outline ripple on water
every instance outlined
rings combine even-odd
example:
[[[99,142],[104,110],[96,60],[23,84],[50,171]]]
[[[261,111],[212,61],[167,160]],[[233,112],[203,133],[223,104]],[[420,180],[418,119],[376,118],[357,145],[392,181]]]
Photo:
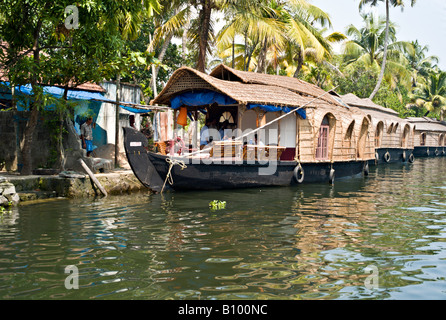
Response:
[[[160,195],[132,195],[91,200],[62,201],[21,206],[0,220],[0,299],[297,299],[446,299],[445,283],[446,265],[446,196],[443,178],[446,174],[446,158],[419,159],[412,165],[371,168],[368,178],[343,179],[331,186],[323,184],[278,188],[176,193]],[[64,271],[68,264],[79,268],[79,290],[68,290],[63,286],[67,275]],[[209,211],[209,202],[217,199],[228,202],[225,210]],[[379,287],[368,290],[365,281],[376,269]]]

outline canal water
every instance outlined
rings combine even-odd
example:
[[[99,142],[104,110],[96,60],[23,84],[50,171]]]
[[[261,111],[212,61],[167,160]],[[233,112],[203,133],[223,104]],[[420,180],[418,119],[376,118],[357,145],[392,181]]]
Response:
[[[159,195],[136,194],[102,199],[58,200],[22,205],[0,216],[0,299],[226,299],[446,299],[446,158],[418,159],[411,165],[390,165],[371,168],[369,176],[338,180],[333,185],[319,184],[282,188],[251,189],[214,192],[188,192]],[[226,201],[226,209],[210,210],[209,203],[214,200]]]

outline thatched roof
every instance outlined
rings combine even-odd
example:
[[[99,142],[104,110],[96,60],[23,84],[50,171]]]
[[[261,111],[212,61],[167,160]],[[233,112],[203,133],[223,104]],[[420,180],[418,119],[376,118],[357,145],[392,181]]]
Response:
[[[313,84],[311,84],[302,80],[286,76],[274,75],[236,70],[220,63],[210,74],[212,76],[219,79],[231,81],[237,81],[249,84],[258,84],[274,86],[284,88],[297,93],[301,95],[313,98],[319,97],[325,93],[325,91],[319,87]],[[341,105],[338,101],[334,99],[331,95],[327,94],[320,99],[335,105]]]
[[[419,131],[433,131],[446,132],[446,122],[426,117],[410,117],[406,119],[410,122],[410,123],[415,125],[415,129]]]
[[[341,97],[342,101],[347,104],[356,109],[360,110],[366,114],[371,117],[372,122],[374,126],[382,122],[388,127],[392,125],[398,124],[402,127],[409,126],[411,129],[414,125],[405,119],[402,119],[397,111],[387,108],[383,107],[374,103],[371,99],[366,98],[364,99],[360,98],[353,94],[347,94],[342,96]]]
[[[321,101],[310,102],[315,98],[300,95],[281,86],[260,84],[250,84],[234,81],[228,81],[219,79],[188,67],[183,67],[175,71],[164,88],[160,93],[150,104],[170,105],[170,99],[175,96],[183,92],[206,89],[218,92],[227,95],[241,104],[246,104],[250,103],[257,104],[265,104],[279,106],[288,106],[297,107],[305,105],[310,106],[320,105]],[[327,93],[327,97],[331,96]]]
[[[386,108],[374,103],[371,99],[367,98],[364,99],[360,98],[353,94],[350,93],[345,95],[341,96],[342,100],[349,105],[361,108],[370,109],[376,111],[393,115],[399,116],[399,113],[397,111],[387,108]]]

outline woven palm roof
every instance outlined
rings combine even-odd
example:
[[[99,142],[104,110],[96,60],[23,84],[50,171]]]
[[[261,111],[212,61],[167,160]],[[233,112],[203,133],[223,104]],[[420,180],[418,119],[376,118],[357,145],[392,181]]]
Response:
[[[150,104],[170,105],[170,99],[176,95],[186,91],[201,90],[206,89],[216,91],[227,95],[241,104],[246,104],[250,103],[257,104],[265,104],[279,106],[292,106],[297,107],[305,105],[310,106],[320,105],[321,101],[311,101],[315,98],[300,95],[281,86],[258,84],[247,84],[242,82],[221,80],[188,67],[183,67],[175,71],[164,88],[160,93]]]
[[[257,84],[270,85],[285,88],[294,92],[314,98],[318,97],[324,94],[324,90],[317,86],[309,83],[302,80],[286,76],[274,75],[236,70],[220,63],[210,74],[212,76],[220,79],[232,81],[239,81],[248,84]],[[325,95],[320,99],[335,105],[339,105],[341,104],[330,95]]]
[[[415,125],[415,129],[419,131],[437,131],[446,132],[446,123],[443,121],[438,121],[438,120],[426,117],[410,117],[406,119],[411,123]]]
[[[371,99],[367,98],[364,99],[360,98],[353,94],[350,93],[345,95],[341,96],[342,100],[349,105],[361,108],[364,108],[373,110],[385,113],[396,116],[399,116],[399,113],[397,111],[387,108],[386,108],[374,103]]]

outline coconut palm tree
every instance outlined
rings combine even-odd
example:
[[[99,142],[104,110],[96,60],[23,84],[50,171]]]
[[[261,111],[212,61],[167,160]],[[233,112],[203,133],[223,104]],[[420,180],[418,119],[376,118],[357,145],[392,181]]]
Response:
[[[442,71],[440,72],[430,72],[427,79],[422,78],[418,84],[414,91],[411,95],[411,103],[406,106],[409,109],[420,109],[425,108],[429,112],[440,116],[440,120],[444,120],[444,116],[446,109],[446,72]]]
[[[377,84],[370,97],[368,98],[373,99],[380,87],[383,79],[386,67],[387,61],[387,53],[389,41],[390,15],[390,4],[394,7],[399,7],[404,8],[404,0],[360,0],[359,9],[361,10],[364,5],[369,4],[375,6],[380,2],[385,1],[386,9],[386,26],[384,46],[383,55],[383,59],[380,73],[378,79]],[[416,0],[411,0],[411,6],[415,6]]]
[[[249,70],[253,59],[254,52],[257,51],[260,57],[260,69],[265,69],[262,65],[265,60],[266,50],[273,42],[277,45],[283,45],[284,38],[283,33],[284,26],[278,18],[278,14],[276,10],[269,6],[269,1],[263,1],[243,0],[229,4],[226,8],[225,15],[228,19],[226,24],[219,33],[217,37],[217,48],[223,58],[231,57],[233,68],[236,63],[236,47],[238,50],[238,60],[242,60],[242,66],[243,70]],[[236,43],[236,38],[243,39],[242,43]]]
[[[153,51],[159,46],[158,60],[162,63],[170,43],[174,36],[181,36],[187,32],[189,22],[192,16],[192,9],[188,1],[184,0],[162,0],[160,3],[162,8],[159,13],[154,17],[155,29],[152,39],[147,49],[149,52]],[[157,76],[160,66],[160,65],[153,67],[152,82],[152,87],[155,87]],[[185,50],[185,45],[183,45],[183,53]]]
[[[406,53],[406,57],[408,61],[409,65],[408,66],[412,74],[412,85],[414,88],[417,86],[418,78],[419,76],[427,78],[430,72],[434,71],[435,66],[439,63],[439,58],[436,56],[426,56],[429,47],[420,45],[417,40],[411,42],[414,50],[410,53]]]
[[[371,14],[362,14],[366,26],[359,29],[352,25],[347,27],[346,33],[352,39],[344,43],[343,51],[346,68],[354,68],[358,63],[367,66],[377,74],[382,70],[382,66],[385,62],[387,67],[383,76],[393,88],[398,81],[406,86],[410,86],[410,72],[406,69],[407,61],[403,53],[413,52],[411,43],[403,41],[397,41],[395,25],[391,22],[387,23],[384,18]],[[390,43],[386,44],[386,37]]]
[[[263,1],[255,1],[255,5],[250,4],[249,6],[237,5],[231,9],[231,18],[218,36],[220,52],[227,57],[229,46],[233,47],[232,53],[236,53],[234,40],[237,36],[244,41],[245,54],[244,67],[248,70],[254,59],[257,72],[266,72],[268,64],[278,66],[280,58],[286,56],[290,61],[288,66],[294,66],[294,76],[299,75],[306,53],[315,55],[320,59],[331,54],[331,47],[320,31],[312,24],[319,23],[323,25],[331,25],[330,19],[327,13],[305,0],[282,1],[278,0],[265,0]],[[234,55],[232,60],[236,60]]]

